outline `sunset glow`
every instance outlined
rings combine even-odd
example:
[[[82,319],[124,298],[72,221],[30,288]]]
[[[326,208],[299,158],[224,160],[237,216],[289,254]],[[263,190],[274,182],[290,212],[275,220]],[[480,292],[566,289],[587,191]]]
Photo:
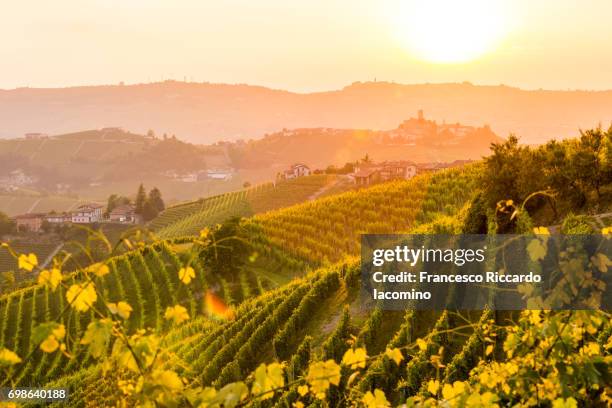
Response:
[[[434,0],[411,3],[403,6],[396,18],[397,32],[401,42],[418,58],[426,61],[438,63],[457,63],[471,61],[492,50],[507,31],[505,17],[499,2],[480,0],[472,0],[461,2],[450,0]]]

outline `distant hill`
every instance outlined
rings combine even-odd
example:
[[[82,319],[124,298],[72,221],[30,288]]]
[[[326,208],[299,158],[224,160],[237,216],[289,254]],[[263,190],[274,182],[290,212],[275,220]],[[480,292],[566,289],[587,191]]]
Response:
[[[144,134],[148,129],[175,134],[181,139],[203,144],[216,141],[258,137],[287,128],[322,127],[360,129],[390,129],[418,109],[424,109],[429,116],[449,122],[489,124],[496,133],[504,137],[513,132],[523,137],[523,142],[532,143],[574,135],[577,128],[591,128],[601,122],[605,127],[612,122],[612,91],[530,91],[504,86],[477,86],[469,84],[431,84],[409,85],[381,82],[355,83],[340,90],[303,94],[254,86],[167,81],[159,83],[118,86],[95,86],[52,89],[21,88],[13,90],[0,90],[0,137],[18,137],[27,132],[64,133],[85,129],[119,126]]]
[[[412,118],[389,130],[379,131],[363,129],[343,129],[321,128],[293,129],[267,134],[264,138],[243,143],[228,144],[228,154],[236,167],[245,169],[268,168],[270,172],[282,170],[289,164],[299,162],[305,163],[312,167],[325,168],[330,165],[341,166],[348,162],[354,162],[367,155],[375,161],[394,160],[409,160],[420,163],[441,162],[449,162],[460,159],[478,160],[489,153],[490,144],[502,141],[488,126],[478,127],[456,124],[444,124],[423,118]]]
[[[157,185],[165,194],[165,198],[171,201],[191,199],[209,193],[221,193],[242,185],[242,181],[237,178],[234,182],[219,186],[204,182],[185,183],[172,177],[172,173],[185,174],[197,172],[212,166],[228,167],[224,148],[212,146],[197,146],[183,142],[171,136],[166,138],[140,135],[117,128],[104,128],[97,130],[90,130],[53,136],[39,136],[30,139],[24,138],[0,140],[0,194],[9,195],[3,208],[13,204],[15,196],[30,198],[34,204],[40,193],[73,197],[68,202],[75,202],[74,198],[78,196],[90,200],[105,200],[112,192],[127,195],[134,193],[141,181],[150,188]],[[26,212],[32,205],[8,211],[11,213]],[[20,181],[18,176],[10,176],[15,172],[23,173],[25,179]],[[62,210],[67,206],[63,203],[53,209]],[[16,192],[14,186],[20,187]]]

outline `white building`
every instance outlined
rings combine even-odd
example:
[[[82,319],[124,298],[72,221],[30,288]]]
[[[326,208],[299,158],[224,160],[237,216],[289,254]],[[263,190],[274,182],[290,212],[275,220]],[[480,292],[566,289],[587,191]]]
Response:
[[[216,180],[228,181],[232,179],[233,177],[233,170],[231,169],[210,169],[206,171],[206,178]]]
[[[309,167],[304,164],[298,163],[293,165],[288,169],[283,172],[283,178],[286,179],[291,179],[299,177],[307,176],[311,174],[311,171]]]
[[[71,218],[73,223],[81,223],[81,224],[98,222],[102,220],[103,209],[103,205],[92,203],[88,203],[90,204],[85,204],[78,207],[74,212],[73,210]]]

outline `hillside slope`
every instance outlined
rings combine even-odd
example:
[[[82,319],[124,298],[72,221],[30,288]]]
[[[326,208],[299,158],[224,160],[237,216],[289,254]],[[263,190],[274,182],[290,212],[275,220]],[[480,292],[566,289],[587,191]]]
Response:
[[[27,132],[64,133],[107,126],[120,126],[144,134],[149,128],[161,133],[176,134],[179,138],[201,143],[257,137],[286,128],[326,127],[350,129],[391,129],[418,109],[423,109],[433,117],[450,122],[487,123],[499,134],[505,136],[511,132],[521,134],[528,143],[542,141],[600,123],[607,125],[612,119],[612,92],[523,90],[504,86],[476,86],[469,84],[436,84],[406,85],[382,82],[356,83],[341,90],[303,94],[252,86],[167,81],[162,83],[141,84],[124,86],[98,86],[51,89],[22,88],[13,90],[0,90],[0,137],[18,137]]]

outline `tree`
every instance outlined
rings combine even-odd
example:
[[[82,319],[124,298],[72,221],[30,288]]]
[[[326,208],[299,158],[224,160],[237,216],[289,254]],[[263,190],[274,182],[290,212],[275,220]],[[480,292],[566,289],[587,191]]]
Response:
[[[165,204],[162,198],[162,195],[160,191],[157,187],[155,187],[149,192],[148,201],[155,210],[158,213],[165,209]]]
[[[211,244],[202,252],[201,256],[209,267],[213,271],[221,276],[232,279],[236,278],[241,268],[250,254],[248,245],[242,237],[243,233],[240,217],[232,217],[214,229],[210,232]]]
[[[53,224],[48,221],[46,219],[42,221],[41,225],[41,229],[46,233],[48,233],[52,231],[54,226],[53,225]]]
[[[9,218],[5,213],[1,212],[0,213],[0,236],[2,236],[6,234],[9,234],[15,231],[15,225],[14,221]]]
[[[125,205],[130,204],[131,200],[127,197],[118,195],[119,194],[111,194],[108,199],[107,202],[107,208],[105,214],[105,216],[107,216],[116,208],[122,205]]]
[[[135,202],[135,213],[138,214],[142,214],[144,209],[144,206],[147,200],[147,197],[145,189],[142,183],[141,183],[138,189]]]
[[[147,200],[144,205],[143,208],[141,215],[142,215],[143,221],[147,222],[155,218],[159,212],[158,212],[153,203],[149,200]]]

